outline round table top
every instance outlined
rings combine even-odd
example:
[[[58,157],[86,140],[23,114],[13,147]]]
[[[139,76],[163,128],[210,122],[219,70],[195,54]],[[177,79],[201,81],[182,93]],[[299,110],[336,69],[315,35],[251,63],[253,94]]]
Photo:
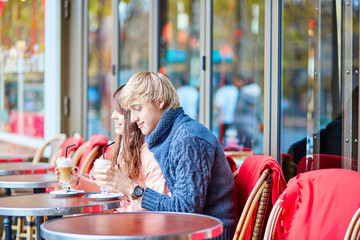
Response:
[[[87,197],[83,198],[86,193],[79,193],[78,196],[70,197],[55,197],[54,195],[46,193],[40,193],[36,194],[29,194],[4,197],[0,198],[0,215],[9,216],[58,216],[75,214],[86,213],[94,213],[114,209],[120,207],[122,200],[99,201],[91,199]]]
[[[42,237],[48,240],[55,239],[69,240],[82,239],[167,239],[171,238],[172,240],[179,239],[201,239],[212,238],[220,235],[223,230],[223,224],[219,219],[204,215],[185,213],[163,212],[130,212],[128,213],[117,213],[89,215],[84,215],[77,217],[58,219],[46,222],[41,225],[41,233]]]
[[[0,176],[0,188],[40,188],[55,187],[59,186],[59,184],[54,173],[48,173],[44,174],[26,174],[16,175]]]
[[[5,154],[1,153],[0,155],[0,159],[11,161],[9,160],[13,159],[17,159],[21,158],[22,159],[27,159],[25,160],[32,158],[31,156],[23,154]]]
[[[9,162],[5,163],[1,163],[0,166],[0,176],[9,175],[32,173],[34,173],[36,169],[37,170],[47,170],[53,167],[53,166],[47,163],[41,163],[23,162]]]

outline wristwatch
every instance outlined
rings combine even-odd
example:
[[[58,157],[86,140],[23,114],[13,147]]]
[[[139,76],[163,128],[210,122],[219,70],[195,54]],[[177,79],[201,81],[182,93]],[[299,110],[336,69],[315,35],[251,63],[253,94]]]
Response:
[[[133,189],[132,196],[133,197],[131,198],[136,199],[142,196],[144,192],[144,189],[138,185]]]

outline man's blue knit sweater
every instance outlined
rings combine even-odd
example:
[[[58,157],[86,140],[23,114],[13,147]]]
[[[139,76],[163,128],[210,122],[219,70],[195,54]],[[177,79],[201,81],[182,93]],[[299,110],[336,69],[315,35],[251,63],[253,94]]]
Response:
[[[172,195],[171,197],[156,192],[146,187],[142,200],[142,207],[148,210],[155,211],[165,211],[199,213],[212,216],[221,219],[224,225],[224,230],[222,235],[217,239],[232,239],[235,230],[237,218],[235,195],[235,187],[233,177],[222,148],[218,140],[208,129],[185,114],[181,107],[174,110],[165,109],[156,127],[150,135],[146,136],[145,140],[148,145],[149,150],[153,153],[155,158],[158,162]]]

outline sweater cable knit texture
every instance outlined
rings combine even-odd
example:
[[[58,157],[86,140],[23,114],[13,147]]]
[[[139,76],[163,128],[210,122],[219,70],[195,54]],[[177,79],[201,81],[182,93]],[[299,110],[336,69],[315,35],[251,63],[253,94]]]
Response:
[[[153,132],[145,138],[148,147],[158,162],[172,195],[171,197],[156,192],[150,188],[146,188],[142,200],[142,207],[149,210],[156,211],[165,211],[199,213],[216,217],[222,220],[224,224],[224,233],[216,239],[232,239],[235,230],[237,218],[235,195],[235,187],[233,177],[222,148],[218,140],[208,129],[185,114],[181,107],[174,110],[165,110]]]

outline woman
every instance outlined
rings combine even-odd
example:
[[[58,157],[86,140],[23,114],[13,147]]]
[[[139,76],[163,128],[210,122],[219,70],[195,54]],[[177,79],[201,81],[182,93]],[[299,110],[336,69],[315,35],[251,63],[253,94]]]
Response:
[[[106,178],[106,184],[114,189],[118,189],[118,185],[122,185],[124,183],[119,182],[119,174],[127,176],[128,183],[138,186],[146,187],[150,187],[163,194],[171,195],[160,168],[158,164],[144,142],[144,136],[138,128],[136,124],[130,122],[131,113],[120,106],[118,99],[123,85],[114,92],[112,104],[114,111],[111,116],[115,125],[116,140],[112,148],[110,160],[112,161],[112,175]],[[75,180],[72,187],[75,189],[81,189],[87,191],[99,191],[99,188],[96,184],[86,177],[81,176]],[[125,212],[126,211],[145,211],[141,206],[140,201],[128,197],[124,207],[117,209],[117,211]],[[100,173],[95,172],[95,176],[99,182],[103,181],[101,172],[105,170],[100,168]]]

